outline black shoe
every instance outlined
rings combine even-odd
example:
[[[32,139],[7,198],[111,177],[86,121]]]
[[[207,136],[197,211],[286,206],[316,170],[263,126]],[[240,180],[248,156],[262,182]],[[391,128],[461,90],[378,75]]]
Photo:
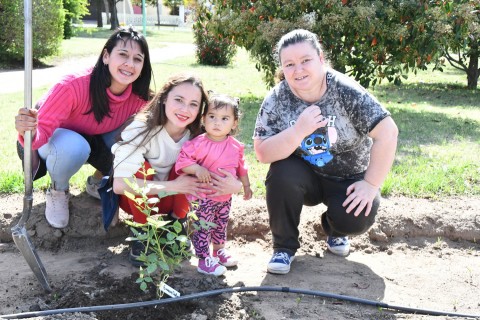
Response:
[[[138,267],[144,267],[145,263],[142,261],[138,260],[143,252],[145,252],[145,246],[142,242],[138,240],[134,240],[133,242],[132,240],[129,256],[129,260],[132,265]]]

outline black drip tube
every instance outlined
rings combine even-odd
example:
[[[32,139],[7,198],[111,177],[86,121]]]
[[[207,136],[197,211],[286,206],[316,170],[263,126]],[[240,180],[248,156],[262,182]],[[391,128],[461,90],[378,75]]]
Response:
[[[428,315],[473,318],[480,318],[480,315],[465,314],[415,308],[393,305],[377,301],[354,297],[311,290],[298,289],[285,287],[256,286],[252,287],[233,287],[202,292],[173,298],[140,302],[121,304],[60,309],[4,315],[0,316],[0,319],[20,319],[66,313],[109,311],[153,306],[186,301],[218,295],[225,293],[233,293],[254,291],[259,292],[267,291],[274,292],[281,292],[302,294],[335,299],[373,306],[378,308],[408,313]]]

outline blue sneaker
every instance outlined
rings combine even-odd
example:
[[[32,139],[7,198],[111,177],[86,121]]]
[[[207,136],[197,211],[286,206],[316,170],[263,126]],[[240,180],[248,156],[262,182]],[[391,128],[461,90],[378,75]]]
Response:
[[[290,270],[290,266],[295,257],[294,255],[291,255],[286,252],[275,252],[267,266],[267,271],[271,273],[278,274],[287,274]]]
[[[328,236],[327,239],[327,247],[330,252],[336,255],[341,256],[347,256],[349,254],[350,246],[349,242],[348,237],[336,237]]]

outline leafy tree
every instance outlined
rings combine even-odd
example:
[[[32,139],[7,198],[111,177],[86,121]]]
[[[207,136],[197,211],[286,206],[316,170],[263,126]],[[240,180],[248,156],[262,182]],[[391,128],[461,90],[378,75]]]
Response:
[[[174,15],[178,15],[179,13],[179,6],[184,4],[184,0],[163,0],[165,5],[171,9],[171,14]]]
[[[478,80],[480,73],[479,63],[480,57],[480,1],[473,1],[458,0],[456,1],[435,1],[430,12],[435,22],[432,26],[433,37],[439,46],[442,54],[451,65],[467,74],[468,88],[473,89],[477,88]]]
[[[89,13],[88,8],[88,0],[63,0],[63,7],[65,12],[64,33],[63,35],[64,39],[69,39],[74,35],[73,28],[73,23],[81,20],[81,18]]]
[[[474,10],[473,1],[460,0],[450,1],[418,0],[389,1],[369,0],[298,0],[294,1],[282,0],[214,0],[218,21],[229,21],[222,26],[222,32],[233,37],[238,45],[246,48],[257,62],[257,69],[263,71],[267,85],[273,85],[277,68],[273,54],[274,45],[283,34],[295,28],[305,28],[317,34],[331,62],[335,68],[350,75],[367,87],[385,79],[400,84],[402,77],[406,78],[408,73],[427,68],[428,64],[435,63],[436,68],[441,68],[442,56],[454,48],[454,43],[467,34],[478,40],[476,30],[478,23],[478,15],[470,15],[466,25],[455,24],[457,28],[462,30],[456,38],[441,45],[439,39],[445,34],[440,28],[444,20],[454,21],[452,12],[462,4]],[[469,53],[470,61],[476,56]]]
[[[195,9],[195,22],[193,26],[196,48],[196,54],[197,60],[200,64],[220,66],[228,65],[236,54],[236,46],[231,36],[222,32],[225,28],[225,24],[228,24],[228,21],[223,21],[217,20],[218,16],[214,15],[203,5],[198,5]]]
[[[62,5],[62,0],[33,0],[32,6],[33,10],[32,15],[32,43],[33,59],[37,60],[57,53],[62,40],[65,15]],[[23,1],[13,0],[1,0],[0,5],[0,36],[0,59],[6,61],[19,61],[23,60],[24,54],[24,12]]]

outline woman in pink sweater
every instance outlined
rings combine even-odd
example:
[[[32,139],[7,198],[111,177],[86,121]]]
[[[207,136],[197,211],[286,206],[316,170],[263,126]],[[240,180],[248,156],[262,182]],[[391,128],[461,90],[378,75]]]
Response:
[[[38,102],[35,109],[20,108],[15,120],[15,125],[19,135],[18,140],[23,145],[24,132],[32,130],[32,146],[34,158],[39,161],[34,167],[34,179],[38,179],[48,172],[51,178],[51,187],[47,190],[45,215],[48,223],[55,228],[67,227],[69,219],[68,201],[69,179],[87,162],[97,169],[96,174],[87,180],[87,190],[91,194],[98,196],[93,184],[100,181],[102,176],[109,175],[112,165],[112,155],[110,150],[118,130],[127,119],[145,106],[151,95],[150,86],[152,75],[148,45],[144,36],[130,27],[124,27],[116,30],[107,41],[94,67],[78,73],[67,75],[51,88],[47,94]],[[23,147],[19,146],[20,154]]]

